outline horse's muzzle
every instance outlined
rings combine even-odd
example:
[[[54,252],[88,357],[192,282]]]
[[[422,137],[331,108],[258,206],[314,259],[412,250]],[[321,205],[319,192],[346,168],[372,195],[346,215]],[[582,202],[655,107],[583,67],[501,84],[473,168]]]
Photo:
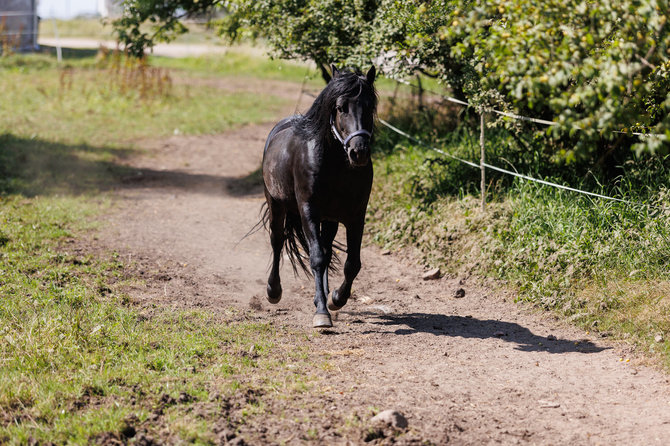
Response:
[[[355,167],[361,167],[367,165],[370,159],[370,147],[366,144],[356,144],[348,150],[348,157],[351,165]]]
[[[370,159],[370,140],[369,135],[358,135],[353,138],[347,149],[348,157],[351,165],[355,167],[361,167],[367,165]]]

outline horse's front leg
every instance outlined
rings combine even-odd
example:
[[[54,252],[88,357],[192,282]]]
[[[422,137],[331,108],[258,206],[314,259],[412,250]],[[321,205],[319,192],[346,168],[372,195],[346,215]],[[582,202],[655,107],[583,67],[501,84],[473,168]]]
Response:
[[[324,273],[323,274],[323,287],[327,297],[329,292],[328,274],[333,252],[333,248],[332,245],[338,230],[338,222],[324,221],[321,226],[321,243],[326,257]]]
[[[328,301],[328,308],[334,311],[338,310],[346,304],[351,294],[352,285],[361,268],[360,253],[364,223],[364,216],[357,223],[346,226],[347,246],[347,258],[344,267],[344,280],[340,287],[334,291]]]
[[[314,277],[315,285],[315,292],[314,303],[316,307],[316,311],[313,320],[313,327],[318,328],[323,328],[332,327],[332,321],[328,311],[326,302],[327,296],[324,286],[324,273],[327,269],[327,255],[323,248],[321,240],[319,216],[307,205],[305,205],[301,214],[303,230],[305,234],[308,244],[310,265]]]

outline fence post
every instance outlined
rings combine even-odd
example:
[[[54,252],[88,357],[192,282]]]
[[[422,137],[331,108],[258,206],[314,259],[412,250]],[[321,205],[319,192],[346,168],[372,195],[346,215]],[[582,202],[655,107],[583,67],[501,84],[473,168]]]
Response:
[[[486,192],[485,169],[485,116],[483,110],[480,114],[480,160],[481,182],[480,186],[481,194],[481,209],[483,213],[486,208]]]
[[[62,63],[62,50],[59,38],[59,35],[57,27],[56,18],[54,18],[53,21],[54,31],[55,35],[56,45],[57,61],[59,65]],[[53,17],[53,12],[52,15]]]

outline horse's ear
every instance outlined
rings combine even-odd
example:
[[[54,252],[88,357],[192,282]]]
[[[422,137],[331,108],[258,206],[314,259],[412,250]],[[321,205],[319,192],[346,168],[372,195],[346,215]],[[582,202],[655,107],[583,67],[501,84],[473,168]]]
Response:
[[[334,64],[331,64],[331,68],[332,78],[336,78],[339,74],[340,72]]]
[[[369,70],[366,75],[367,82],[371,85],[374,83],[375,78],[376,74],[376,70],[374,64]]]

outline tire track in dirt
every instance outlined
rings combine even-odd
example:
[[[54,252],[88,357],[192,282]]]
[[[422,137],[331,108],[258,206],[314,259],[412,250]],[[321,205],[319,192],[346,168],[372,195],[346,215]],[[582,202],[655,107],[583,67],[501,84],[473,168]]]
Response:
[[[666,375],[646,366],[627,350],[512,302],[512,297],[464,277],[423,282],[420,269],[401,254],[383,256],[375,246],[366,246],[362,253],[363,269],[354,286],[354,297],[336,316],[334,329],[319,335],[311,334],[310,323],[313,311],[311,280],[294,277],[287,263],[282,268],[284,298],[276,307],[265,302],[264,292],[271,250],[266,232],[260,231],[239,242],[257,221],[263,195],[254,171],[259,168],[264,140],[272,124],[249,126],[220,135],[189,137],[178,136],[140,143],[146,152],[126,162],[136,171],[125,179],[115,193],[116,206],[98,235],[98,244],[119,251],[159,279],[133,291],[133,298],[140,303],[218,310],[231,306],[250,308],[270,323],[285,324],[308,332],[313,354],[328,357],[333,369],[323,372],[319,389],[324,407],[310,414],[325,427],[354,413],[369,415],[371,409],[396,409],[408,416],[410,433],[397,439],[402,444],[427,440],[437,444],[666,444],[670,429],[670,389]],[[259,443],[276,443],[291,426],[271,426],[277,437],[255,436],[253,424],[245,434]],[[300,402],[275,402],[287,419],[305,409]],[[312,442],[363,443],[363,438],[320,437]],[[456,299],[455,290],[463,287],[466,296]]]

